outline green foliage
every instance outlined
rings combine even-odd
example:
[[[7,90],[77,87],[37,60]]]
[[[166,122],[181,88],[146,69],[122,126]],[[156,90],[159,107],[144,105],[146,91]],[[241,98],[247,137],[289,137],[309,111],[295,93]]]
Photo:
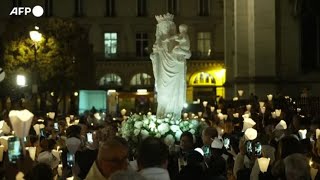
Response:
[[[89,53],[90,46],[88,42],[88,35],[87,30],[75,22],[68,20],[54,18],[38,20],[36,23],[22,18],[12,18],[6,27],[7,28],[3,35],[4,55],[4,67],[5,71],[8,76],[7,81],[12,81],[13,77],[20,71],[26,74],[28,79],[38,77],[38,83],[40,87],[40,91],[44,91],[48,90],[58,92],[70,90],[76,86],[75,81],[80,63],[87,60],[88,54],[84,55],[84,53]],[[39,26],[40,28],[39,32],[42,33],[42,40],[35,45],[29,36],[29,31],[34,30],[35,25]],[[37,48],[36,59],[34,54],[35,47]],[[35,72],[37,76],[33,76]]]

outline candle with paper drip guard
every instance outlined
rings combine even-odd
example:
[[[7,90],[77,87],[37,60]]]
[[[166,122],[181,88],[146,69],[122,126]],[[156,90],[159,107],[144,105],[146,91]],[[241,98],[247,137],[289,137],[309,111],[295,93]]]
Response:
[[[278,130],[282,130],[287,129],[287,125],[285,121],[283,120],[282,120],[276,125],[275,129]]]
[[[201,117],[202,116],[202,112],[198,112],[198,116]]]
[[[206,107],[207,107],[208,103],[208,101],[203,101],[203,106]]]
[[[25,110],[18,111],[14,110],[10,111],[9,114],[10,121],[12,125],[14,131],[17,137],[22,138],[26,137],[28,135],[29,131],[32,121],[34,115],[29,111],[25,109]]]
[[[239,96],[242,97],[244,92],[243,90],[239,90],[237,91]]]
[[[59,164],[57,170],[59,176],[61,177],[62,176],[62,172],[63,166],[62,164]]]
[[[242,131],[244,132],[249,128],[251,128],[256,124],[255,121],[254,121],[250,118],[244,118],[243,123],[243,127]]]
[[[1,144],[4,146],[4,151],[7,151],[8,149],[8,139],[12,137],[15,137],[13,136],[1,136],[0,139]]]
[[[316,139],[319,139],[320,133],[320,129],[316,129]]]
[[[26,147],[25,149],[29,152],[30,158],[34,161],[35,161],[36,151],[36,147]]]
[[[210,106],[210,111],[213,112],[214,112],[215,108],[214,106]]]
[[[273,95],[272,94],[268,94],[267,97],[268,101],[272,101],[273,97]]]
[[[78,125],[79,123],[79,119],[77,119],[74,121],[74,125]]]
[[[251,104],[247,104],[246,107],[247,111],[249,111],[249,113],[252,107],[252,105]]]
[[[44,128],[45,128],[44,124],[35,124],[33,127],[36,133],[36,135],[40,135],[40,130]]]
[[[276,112],[271,112],[271,115],[273,119],[276,119],[277,115],[276,117]]]
[[[262,107],[264,107],[265,103],[266,102],[260,101],[259,104],[260,109]]]
[[[239,118],[239,113],[233,113],[233,117],[235,118]]]
[[[68,128],[71,124],[70,123],[70,117],[66,117],[65,120],[66,118],[66,120]]]
[[[233,100],[234,101],[238,101],[240,99],[238,97],[234,97]]]
[[[224,120],[224,115],[222,113],[218,113],[217,115],[219,119],[220,120]]]
[[[57,147],[57,150],[53,149],[52,152],[52,153],[60,162],[60,159],[62,151],[59,151]]]
[[[4,120],[0,121],[0,130],[5,134],[9,134],[11,130],[10,128]]]
[[[0,145],[0,162],[4,161],[3,160],[3,159],[4,145]]]
[[[306,139],[307,131],[307,129],[302,129],[298,131],[298,133],[300,137],[300,139],[303,139],[301,140]]]
[[[217,112],[218,114],[222,112],[222,110],[221,109],[217,109]]]
[[[270,161],[270,158],[266,158],[262,157],[263,158],[258,158],[258,163],[260,171],[263,173],[267,172]]]

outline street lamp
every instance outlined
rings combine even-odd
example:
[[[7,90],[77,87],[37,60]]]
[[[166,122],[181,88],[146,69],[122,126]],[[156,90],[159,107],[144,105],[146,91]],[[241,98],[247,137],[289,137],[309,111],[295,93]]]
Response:
[[[17,75],[16,80],[16,84],[21,87],[27,86],[26,85],[26,79],[24,75]]]
[[[38,92],[38,79],[37,68],[36,62],[37,64],[37,48],[38,50],[37,43],[39,43],[42,39],[42,35],[39,31],[38,33],[39,27],[35,26],[35,30],[30,31],[29,33],[30,37],[34,44],[34,60],[33,73],[35,73],[33,80],[32,91],[35,94],[39,93]],[[35,96],[35,101],[34,108],[35,112],[37,108],[37,96]]]

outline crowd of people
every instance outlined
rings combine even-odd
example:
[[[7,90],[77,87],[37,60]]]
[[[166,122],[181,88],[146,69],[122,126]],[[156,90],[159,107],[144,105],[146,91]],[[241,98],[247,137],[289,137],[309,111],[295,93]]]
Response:
[[[301,109],[292,106],[292,101],[285,104],[277,104],[275,100],[270,101],[266,100],[262,103],[256,102],[235,103],[227,105],[222,102],[217,102],[214,108],[205,110],[206,117],[198,117],[200,121],[206,121],[206,126],[197,137],[189,132],[183,132],[179,141],[175,143],[174,147],[169,147],[161,138],[149,137],[142,139],[133,152],[126,139],[122,138],[118,131],[121,122],[113,121],[112,117],[107,116],[105,121],[99,123],[91,113],[77,119],[73,117],[67,121],[65,117],[34,117],[28,136],[23,141],[23,147],[36,147],[35,158],[31,157],[31,152],[22,150],[23,155],[13,163],[8,156],[9,151],[4,153],[0,171],[0,179],[15,179],[18,172],[23,172],[23,179],[30,180],[50,179],[125,180],[174,180],[247,179],[257,180],[262,179],[282,179],[303,180],[320,179],[318,171],[320,167],[320,141],[319,118],[304,113]],[[255,122],[251,126],[257,133],[256,138],[248,138],[245,134],[246,129],[243,120],[249,118]],[[262,172],[258,159],[262,157],[269,158],[268,168]],[[38,134],[34,128],[34,124],[43,124],[43,128]],[[11,127],[9,117],[4,115],[4,120]],[[300,130],[307,130],[306,135],[302,135]],[[227,115],[222,118],[221,114]]]

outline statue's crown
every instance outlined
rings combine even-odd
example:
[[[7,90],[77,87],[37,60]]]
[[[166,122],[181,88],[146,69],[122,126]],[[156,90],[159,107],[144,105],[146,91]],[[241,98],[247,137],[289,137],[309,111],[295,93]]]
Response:
[[[159,16],[156,15],[155,17],[158,22],[159,23],[165,21],[173,21],[174,15],[173,15],[169,13],[162,15],[157,15]]]

